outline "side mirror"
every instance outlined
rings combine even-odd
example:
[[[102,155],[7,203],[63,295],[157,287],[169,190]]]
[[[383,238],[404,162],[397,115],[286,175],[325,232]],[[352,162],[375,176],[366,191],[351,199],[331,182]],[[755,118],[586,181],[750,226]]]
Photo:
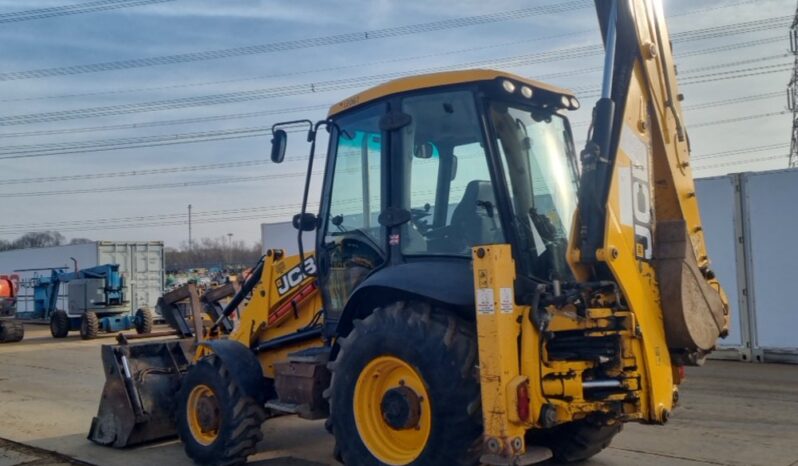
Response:
[[[285,154],[287,142],[287,132],[281,129],[278,129],[273,131],[271,143],[272,144],[271,151],[271,158],[272,162],[276,163],[280,163],[283,161]]]
[[[450,181],[452,181],[456,178],[458,166],[458,160],[457,156],[453,155],[452,154],[451,164]]]
[[[318,224],[318,220],[315,214],[309,213],[302,214],[297,214],[293,217],[293,221],[292,221],[294,228],[300,231],[316,231]]]

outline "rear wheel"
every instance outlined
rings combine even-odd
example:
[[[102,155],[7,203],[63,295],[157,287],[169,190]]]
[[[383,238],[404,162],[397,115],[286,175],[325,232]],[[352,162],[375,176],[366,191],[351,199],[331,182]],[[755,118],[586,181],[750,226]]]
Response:
[[[211,355],[191,367],[181,383],[181,387],[178,394],[177,425],[178,433],[184,444],[187,455],[197,463],[211,465],[236,465],[245,463],[248,456],[255,453],[257,444],[262,438],[261,424],[266,419],[263,407],[250,397],[246,396],[218,357]]]
[[[0,343],[9,343],[21,341],[24,337],[24,327],[22,323],[13,319],[0,320]]]
[[[148,334],[152,332],[154,316],[152,310],[148,308],[142,308],[137,310],[135,317],[135,329],[138,334]]]
[[[584,461],[596,455],[609,446],[614,436],[622,430],[622,422],[611,425],[601,425],[585,419],[564,424],[542,431],[530,431],[527,437],[527,443],[546,447],[551,450],[555,461],[561,463],[571,463]]]
[[[70,328],[69,318],[65,311],[61,310],[56,310],[51,314],[50,321],[50,327],[51,335],[55,338],[64,338],[68,335]]]
[[[82,339],[86,340],[93,339],[97,338],[99,331],[99,319],[96,313],[87,311],[82,315],[80,333]]]
[[[332,429],[344,464],[363,466],[390,464],[423,466],[442,465],[476,465],[478,461],[481,432],[478,382],[475,371],[476,357],[476,336],[469,325],[444,311],[433,313],[428,305],[420,303],[397,303],[375,312],[363,320],[355,322],[355,328],[347,337],[340,340],[340,352],[331,366],[333,373],[330,391]]]

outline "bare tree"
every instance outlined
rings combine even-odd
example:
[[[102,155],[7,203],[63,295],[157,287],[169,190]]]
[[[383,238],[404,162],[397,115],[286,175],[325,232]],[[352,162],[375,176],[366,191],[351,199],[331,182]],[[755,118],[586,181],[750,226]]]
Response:
[[[189,249],[186,243],[181,244],[180,248],[165,248],[166,269],[170,271],[186,270],[196,268],[210,268],[217,267],[223,269],[231,269],[236,270],[251,267],[257,262],[261,254],[261,247],[259,243],[249,247],[244,241],[231,241],[223,237],[218,238],[204,238],[193,241],[193,246]]]
[[[63,244],[65,237],[60,233],[56,231],[42,231],[40,232],[31,232],[27,233],[15,240],[11,242],[11,249],[18,249],[33,248],[57,246]]]
[[[95,242],[94,240],[87,238],[72,238],[69,242],[70,245],[82,244],[86,244]]]

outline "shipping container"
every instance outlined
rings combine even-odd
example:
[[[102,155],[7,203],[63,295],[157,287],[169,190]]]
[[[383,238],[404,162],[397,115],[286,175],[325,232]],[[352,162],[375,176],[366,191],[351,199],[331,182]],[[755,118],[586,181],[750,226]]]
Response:
[[[696,186],[712,268],[727,292],[732,308],[731,328],[728,338],[720,342],[720,350],[714,356],[761,362],[798,362],[798,306],[794,298],[795,269],[798,262],[798,251],[794,239],[798,225],[798,168],[760,172],[741,173],[697,180]]]
[[[265,223],[261,225],[261,242],[264,254],[267,249],[283,249],[287,255],[299,255],[298,242],[298,232],[293,226],[290,220],[285,222]],[[303,232],[303,248],[306,253],[314,251],[315,247],[315,232]]]
[[[164,247],[162,241],[130,242],[98,241],[89,243],[41,248],[22,249],[0,252],[0,274],[8,274],[20,269],[25,271],[18,272],[22,285],[19,290],[18,315],[22,318],[33,317],[33,291],[30,284],[35,277],[50,274],[49,268],[63,268],[67,271],[73,271],[76,261],[78,268],[87,268],[104,264],[118,264],[125,281],[125,298],[128,302],[129,311],[134,312],[140,308],[149,307],[154,309],[158,299],[163,294],[164,276]],[[68,310],[68,286],[61,286],[57,308]]]

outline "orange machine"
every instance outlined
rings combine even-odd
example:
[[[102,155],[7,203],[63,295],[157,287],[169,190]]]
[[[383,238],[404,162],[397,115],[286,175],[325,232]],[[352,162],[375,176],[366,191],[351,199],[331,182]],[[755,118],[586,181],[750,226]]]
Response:
[[[0,275],[0,343],[21,341],[24,336],[24,328],[21,322],[15,320],[15,316],[17,303],[17,294],[19,283],[19,279],[18,275]]]

